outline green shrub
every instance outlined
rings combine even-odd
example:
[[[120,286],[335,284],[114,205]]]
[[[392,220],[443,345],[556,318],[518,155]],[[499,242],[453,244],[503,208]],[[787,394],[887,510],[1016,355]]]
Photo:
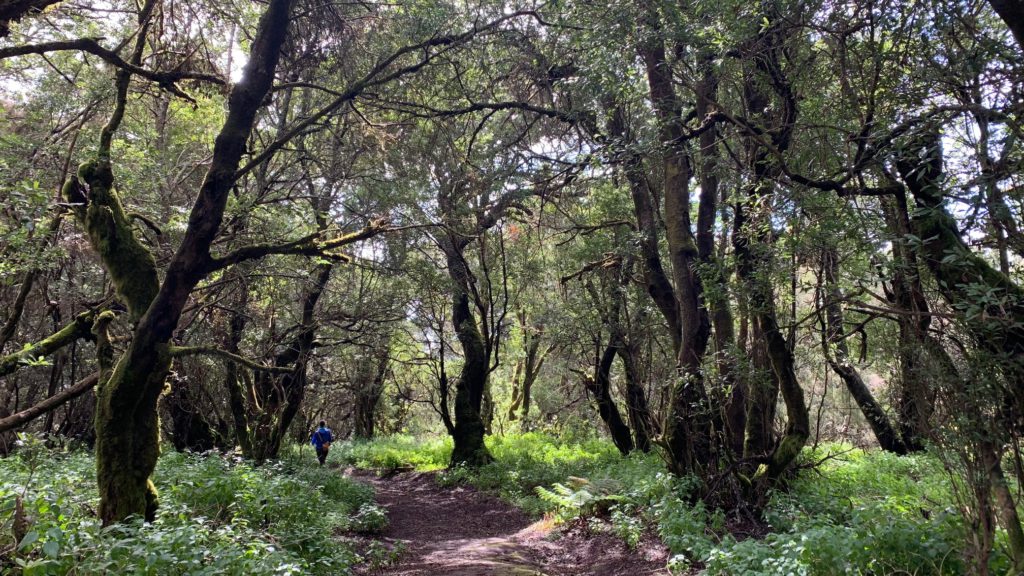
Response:
[[[97,503],[94,458],[86,452],[50,452],[40,455],[31,448],[18,455],[0,460],[0,550],[14,550],[9,561],[0,560],[0,572],[19,566],[25,575],[78,573],[187,574],[344,574],[362,560],[351,546],[334,537],[338,531],[380,531],[386,524],[385,514],[374,505],[372,488],[346,479],[334,471],[288,459],[255,467],[238,459],[209,455],[195,455],[170,452],[161,457],[155,477],[162,501],[156,522],[149,524],[136,520],[102,529],[95,517]],[[20,496],[32,526],[21,542],[12,542],[15,501]]]
[[[392,436],[368,441],[351,441],[335,443],[332,447],[332,458],[337,458],[341,461],[358,467],[388,471],[408,467],[423,471],[438,470],[448,465],[452,448],[451,439],[447,436],[428,439],[416,439],[410,436]]]

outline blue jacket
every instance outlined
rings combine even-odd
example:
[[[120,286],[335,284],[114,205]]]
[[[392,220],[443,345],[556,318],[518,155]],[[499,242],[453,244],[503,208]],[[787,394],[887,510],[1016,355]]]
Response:
[[[326,442],[333,442],[333,437],[329,428],[323,427],[319,427],[311,436],[310,443],[318,448],[319,448]]]

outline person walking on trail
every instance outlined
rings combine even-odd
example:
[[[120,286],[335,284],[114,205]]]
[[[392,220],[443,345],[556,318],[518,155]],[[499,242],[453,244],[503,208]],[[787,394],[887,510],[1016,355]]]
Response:
[[[310,442],[315,448],[320,465],[323,466],[325,463],[333,437],[331,430],[326,427],[325,421],[321,420],[319,423],[319,428],[313,432]]]

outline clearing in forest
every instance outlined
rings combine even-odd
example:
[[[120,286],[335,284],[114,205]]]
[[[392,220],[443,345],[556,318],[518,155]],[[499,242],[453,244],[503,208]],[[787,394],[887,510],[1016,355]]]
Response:
[[[347,475],[374,486],[378,503],[387,510],[389,525],[380,538],[387,546],[400,546],[402,550],[395,563],[385,568],[362,572],[369,575],[408,576],[444,575],[455,576],[549,576],[592,575],[600,576],[669,574],[665,569],[667,552],[659,545],[643,543],[633,551],[611,534],[593,531],[581,523],[553,533],[551,522],[533,520],[504,501],[470,487],[460,486],[445,488],[435,482],[436,472],[408,472],[379,477],[367,470],[349,469]]]

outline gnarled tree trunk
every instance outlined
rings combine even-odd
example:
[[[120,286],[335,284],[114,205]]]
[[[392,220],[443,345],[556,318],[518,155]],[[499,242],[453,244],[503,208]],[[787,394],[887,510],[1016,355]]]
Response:
[[[230,94],[226,121],[215,143],[212,160],[192,212],[184,238],[169,265],[163,284],[159,286],[152,256],[135,240],[114,188],[109,156],[111,131],[104,129],[98,159],[83,166],[79,175],[89,186],[87,194],[72,182],[66,194],[73,201],[87,200],[87,206],[76,211],[136,324],[132,340],[108,378],[102,378],[97,395],[96,428],[97,477],[100,495],[100,517],[105,525],[135,514],[154,519],[157,502],[156,491],[150,479],[159,453],[156,403],[163,389],[171,361],[170,341],[191,291],[209,270],[211,259],[209,249],[220,226],[228,195],[258,109],[271,88],[280,50],[288,28],[291,0],[271,0],[259,23],[242,82],[235,85]],[[114,115],[122,114],[129,76],[123,71],[118,76],[120,108]],[[142,29],[136,49],[140,56],[146,35]],[[113,117],[108,127],[117,127]]]
[[[484,443],[485,427],[481,412],[482,403],[489,373],[489,351],[470,308],[470,292],[471,274],[464,256],[466,240],[452,234],[442,242],[442,249],[446,256],[448,272],[452,285],[452,323],[463,352],[463,366],[457,382],[454,402],[453,451],[450,463],[474,465],[485,464],[493,459]]]

